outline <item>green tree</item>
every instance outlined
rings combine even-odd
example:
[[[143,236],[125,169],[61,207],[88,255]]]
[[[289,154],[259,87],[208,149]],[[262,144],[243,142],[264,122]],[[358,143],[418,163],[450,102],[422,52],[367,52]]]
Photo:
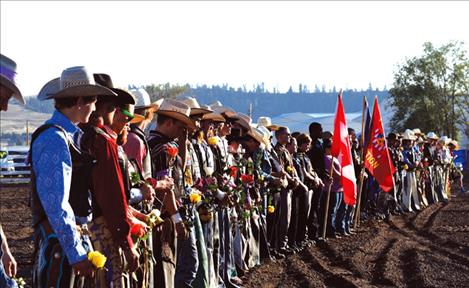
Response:
[[[177,96],[186,92],[191,88],[188,84],[182,85],[178,85],[180,84],[175,85],[168,83],[164,83],[166,84],[156,84],[146,85],[144,88],[149,94],[151,98],[152,102],[162,98],[176,98]]]
[[[419,128],[423,131],[433,131],[441,135],[446,135],[454,139],[458,139],[458,132],[462,128],[469,137],[469,126],[468,122],[469,100],[468,88],[469,80],[469,62],[463,47],[465,43],[458,41],[454,41],[436,48],[429,42],[424,43],[424,54],[420,57],[415,57],[406,60],[404,64],[400,65],[395,73],[393,86],[389,91],[393,108],[395,112],[391,121],[391,128],[397,131],[402,131],[406,128]]]

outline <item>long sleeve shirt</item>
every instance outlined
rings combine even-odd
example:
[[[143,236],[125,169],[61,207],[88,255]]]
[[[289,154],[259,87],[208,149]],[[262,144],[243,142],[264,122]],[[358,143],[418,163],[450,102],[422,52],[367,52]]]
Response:
[[[54,128],[50,128],[41,133],[34,142],[32,146],[32,168],[35,174],[36,180],[36,188],[38,196],[51,226],[57,237],[62,248],[66,255],[70,265],[83,261],[87,257],[87,253],[76,227],[76,222],[75,215],[69,201],[70,192],[72,177],[72,163],[67,136],[61,131]],[[77,143],[82,131],[64,115],[56,110],[51,118],[45,124],[55,124],[62,127],[67,133],[70,140],[78,147]]]
[[[116,244],[122,247],[126,247],[133,248],[133,243],[130,234],[130,224],[127,218],[128,203],[127,202],[121,170],[118,161],[118,146],[116,142],[117,136],[108,126],[95,127],[101,132],[89,131],[95,135],[89,136],[85,145],[89,151],[97,161],[92,171],[92,190],[94,202],[93,205],[94,213],[94,217],[103,216],[107,225]]]

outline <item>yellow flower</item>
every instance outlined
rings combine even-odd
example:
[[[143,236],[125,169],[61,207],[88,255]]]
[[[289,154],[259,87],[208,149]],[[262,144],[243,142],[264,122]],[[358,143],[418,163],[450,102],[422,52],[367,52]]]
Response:
[[[207,144],[213,146],[218,144],[218,138],[216,137],[211,137],[209,138],[208,138],[207,142],[209,143]]]
[[[293,172],[293,168],[290,166],[287,167],[287,172],[291,174]]]
[[[404,164],[403,168],[405,169],[403,170],[408,170],[409,168],[407,164]]]
[[[164,222],[164,221],[160,216],[161,212],[157,209],[155,209],[151,211],[149,215],[147,215],[145,220],[146,224],[150,226],[152,228],[156,226],[158,226]]]
[[[268,208],[268,213],[271,214],[275,212],[275,207],[271,205],[269,205]]]
[[[191,193],[189,196],[191,203],[195,203],[193,204],[200,202],[201,200],[201,195],[197,193]]]
[[[88,259],[95,267],[99,269],[103,268],[106,262],[107,258],[102,254],[98,251],[92,251],[88,253]]]

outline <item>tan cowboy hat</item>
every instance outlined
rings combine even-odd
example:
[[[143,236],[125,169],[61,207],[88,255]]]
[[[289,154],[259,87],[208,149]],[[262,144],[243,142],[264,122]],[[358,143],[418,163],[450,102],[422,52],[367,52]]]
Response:
[[[191,109],[191,111],[190,115],[193,116],[199,115],[206,114],[213,112],[211,109],[202,108],[195,97],[186,96],[179,99],[178,100],[184,103],[190,107]]]
[[[190,107],[182,102],[172,99],[164,99],[156,114],[160,115],[164,115],[171,118],[175,119],[183,123],[190,128],[195,129],[195,123],[190,117]]]
[[[419,128],[416,128],[412,130],[414,134],[414,135],[419,136],[424,135]]]
[[[100,85],[96,84],[93,74],[89,73],[84,66],[77,66],[75,67],[71,67],[64,70],[59,78],[55,78],[44,85],[37,96],[39,100],[53,99],[74,97],[87,96],[117,96],[117,94],[110,89]]]
[[[236,124],[237,122],[240,126],[249,131],[251,129],[252,119],[247,115],[239,112],[237,113],[237,117]]]
[[[13,97],[17,100],[24,105],[25,101],[19,89],[15,83],[16,69],[16,63],[11,59],[1,54],[0,55],[0,84],[8,89],[13,92]]]
[[[211,113],[204,114],[201,121],[208,120],[215,122],[226,122],[226,119],[220,114],[215,112],[211,112]]]
[[[277,131],[280,127],[280,126],[272,124],[272,121],[270,117],[262,116],[258,118],[257,125],[259,126],[263,126],[272,131]]]
[[[154,102],[151,102],[151,98],[147,91],[143,88],[133,88],[135,89],[130,89],[129,92],[133,95],[136,100],[135,107],[135,109],[144,109],[151,108],[153,112],[157,111],[164,99],[160,99]]]
[[[210,106],[214,112],[220,114],[227,120],[237,120],[237,113],[232,109],[228,107],[222,106],[213,106],[215,107]]]

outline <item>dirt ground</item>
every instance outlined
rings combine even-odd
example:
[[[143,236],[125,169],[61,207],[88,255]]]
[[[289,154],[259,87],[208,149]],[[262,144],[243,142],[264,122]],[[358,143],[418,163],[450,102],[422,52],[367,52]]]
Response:
[[[390,221],[369,221],[361,224],[357,234],[346,238],[329,240],[323,245],[315,246],[283,260],[263,265],[251,271],[243,277],[244,287],[468,287],[469,279],[469,192],[465,196],[455,195],[447,205],[441,203],[433,205],[418,213],[391,217]],[[18,276],[31,283],[30,277],[32,261],[32,230],[30,226],[30,211],[28,205],[29,193],[28,186],[4,187],[0,188],[0,220],[8,237],[10,246],[19,266]]]

